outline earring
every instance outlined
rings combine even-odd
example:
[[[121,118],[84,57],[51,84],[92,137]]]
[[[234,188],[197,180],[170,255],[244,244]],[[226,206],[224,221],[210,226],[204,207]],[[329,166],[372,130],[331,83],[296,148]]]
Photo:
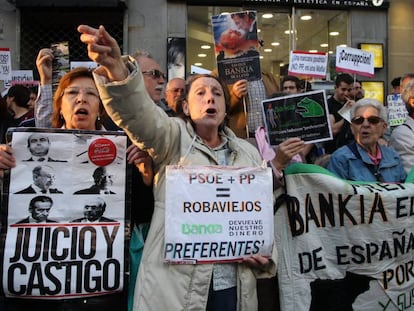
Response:
[[[100,115],[98,115],[97,120],[100,121]]]
[[[62,119],[64,119],[62,113],[60,111],[60,119],[64,120]]]

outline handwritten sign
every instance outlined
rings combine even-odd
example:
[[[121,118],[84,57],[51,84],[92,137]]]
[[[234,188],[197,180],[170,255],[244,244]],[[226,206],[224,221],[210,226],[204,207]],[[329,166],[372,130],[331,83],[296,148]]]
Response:
[[[326,77],[327,68],[328,54],[326,53],[312,53],[300,51],[291,51],[290,56],[289,68],[288,69],[289,75],[294,75],[324,78]]]
[[[237,261],[256,254],[270,257],[273,243],[273,213],[272,176],[269,168],[241,168],[213,166],[209,167],[183,167],[167,166],[166,176],[165,251],[165,261],[176,263],[207,263],[225,261]]]

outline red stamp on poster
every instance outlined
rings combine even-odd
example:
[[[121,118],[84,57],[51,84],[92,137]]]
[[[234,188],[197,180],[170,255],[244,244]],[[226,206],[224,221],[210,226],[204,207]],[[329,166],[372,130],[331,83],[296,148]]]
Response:
[[[89,146],[88,151],[88,155],[91,162],[98,166],[105,166],[111,164],[115,160],[116,156],[116,147],[114,143],[110,140],[106,138],[100,138],[93,141]]]

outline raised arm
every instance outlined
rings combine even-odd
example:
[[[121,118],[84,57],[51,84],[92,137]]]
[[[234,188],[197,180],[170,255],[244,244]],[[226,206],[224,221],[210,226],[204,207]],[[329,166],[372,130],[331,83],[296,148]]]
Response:
[[[84,25],[78,26],[78,31],[81,33],[80,40],[87,45],[88,55],[90,59],[101,65],[96,71],[99,75],[106,77],[111,82],[124,80],[128,77],[129,71],[121,56],[121,52],[119,46],[114,38],[105,30],[104,26],[99,26],[99,29]]]

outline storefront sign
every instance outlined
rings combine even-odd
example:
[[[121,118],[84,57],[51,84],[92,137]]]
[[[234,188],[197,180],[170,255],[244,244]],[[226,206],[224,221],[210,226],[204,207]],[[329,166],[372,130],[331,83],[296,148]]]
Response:
[[[385,9],[389,7],[389,0],[187,0],[186,3],[190,5],[243,5],[241,4],[251,5],[256,4],[262,6],[270,5],[273,6],[286,6],[305,7],[309,9],[313,8],[324,9],[350,9],[354,8],[363,9]],[[178,0],[170,0],[172,3]]]

